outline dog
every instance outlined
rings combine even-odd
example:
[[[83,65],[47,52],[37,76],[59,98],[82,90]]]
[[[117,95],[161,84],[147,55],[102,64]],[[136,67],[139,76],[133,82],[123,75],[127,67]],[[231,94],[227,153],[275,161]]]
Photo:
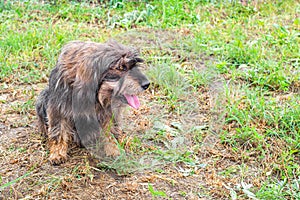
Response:
[[[131,47],[125,46],[114,41],[109,41],[103,44],[92,42],[73,41],[65,45],[62,49],[55,67],[51,72],[48,85],[39,95],[36,102],[36,108],[39,130],[46,136],[50,152],[49,160],[53,165],[61,164],[67,160],[68,147],[74,143],[92,150],[97,154],[112,158],[118,156],[120,153],[116,140],[123,136],[123,132],[120,126],[120,121],[123,108],[128,105],[135,109],[140,108],[140,103],[137,96],[149,87],[150,83],[146,76],[140,71],[139,66],[145,61],[140,58],[137,50]]]

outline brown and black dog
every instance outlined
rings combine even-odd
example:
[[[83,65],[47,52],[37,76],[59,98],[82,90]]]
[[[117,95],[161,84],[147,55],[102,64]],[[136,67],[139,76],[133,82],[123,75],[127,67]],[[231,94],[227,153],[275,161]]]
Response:
[[[89,42],[74,41],[69,43],[63,47],[55,68],[52,71],[49,80],[49,84],[40,94],[37,100],[36,107],[39,129],[47,136],[50,152],[50,161],[54,164],[59,164],[63,162],[67,159],[68,146],[73,142],[84,147],[103,152],[103,154],[96,152],[96,154],[108,156],[117,156],[120,152],[114,137],[117,138],[121,136],[122,132],[120,125],[120,116],[122,112],[122,107],[129,105],[137,110],[140,105],[137,95],[147,89],[150,83],[146,77],[139,69],[139,63],[143,62],[135,49],[121,45],[114,41],[110,41],[104,44]],[[96,148],[100,143],[103,148]]]

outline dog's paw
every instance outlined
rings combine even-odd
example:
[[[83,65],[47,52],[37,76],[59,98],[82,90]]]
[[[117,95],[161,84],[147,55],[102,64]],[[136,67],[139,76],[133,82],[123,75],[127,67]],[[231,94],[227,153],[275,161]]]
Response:
[[[67,156],[65,155],[63,155],[55,153],[51,153],[49,159],[50,163],[53,165],[59,165],[63,163],[67,160]]]
[[[107,142],[104,146],[104,151],[106,156],[112,157],[116,157],[120,155],[120,151],[116,143],[112,142]]]

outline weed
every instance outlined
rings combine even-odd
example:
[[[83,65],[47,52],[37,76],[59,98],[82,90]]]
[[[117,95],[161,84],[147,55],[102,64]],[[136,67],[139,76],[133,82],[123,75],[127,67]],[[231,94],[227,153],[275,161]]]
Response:
[[[25,178],[31,174],[31,171],[27,172],[23,175],[9,182],[2,185],[0,185],[0,189],[5,189],[3,188],[9,187],[15,183]],[[2,181],[2,176],[1,178],[1,183]]]
[[[132,173],[137,171],[147,166],[141,166],[137,160],[133,157],[129,155],[122,153],[119,157],[114,160],[104,160],[98,164],[98,167],[102,169],[110,170],[114,170],[120,175],[124,175]]]
[[[150,184],[148,184],[148,188],[150,192],[153,197],[167,197],[166,193],[163,191],[158,190],[154,190],[153,186]]]

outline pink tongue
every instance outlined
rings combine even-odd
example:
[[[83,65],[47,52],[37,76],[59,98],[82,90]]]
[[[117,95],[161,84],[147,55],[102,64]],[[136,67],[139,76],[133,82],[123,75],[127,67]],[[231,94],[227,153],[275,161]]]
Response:
[[[125,97],[129,105],[134,108],[137,109],[140,107],[140,103],[138,97],[134,95],[132,95],[124,94]]]

